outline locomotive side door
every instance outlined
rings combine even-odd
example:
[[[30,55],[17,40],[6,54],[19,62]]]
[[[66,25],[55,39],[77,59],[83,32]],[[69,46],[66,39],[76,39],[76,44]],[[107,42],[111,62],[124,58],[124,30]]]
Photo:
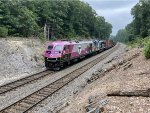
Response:
[[[71,51],[72,53],[71,45],[68,45],[68,63],[70,63],[71,57]]]
[[[70,51],[70,45],[66,45],[64,46],[63,55],[64,59],[66,62],[70,61],[70,56],[71,58]]]

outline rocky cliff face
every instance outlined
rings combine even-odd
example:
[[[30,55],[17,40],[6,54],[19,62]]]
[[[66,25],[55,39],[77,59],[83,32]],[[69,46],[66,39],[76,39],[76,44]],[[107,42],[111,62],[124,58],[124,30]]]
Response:
[[[25,39],[19,38],[21,39],[0,39],[0,82],[4,82],[7,78],[7,80],[16,78],[29,75],[38,71],[42,71],[44,68],[44,59],[42,55],[43,52],[45,48],[44,45],[46,44],[41,43],[39,40],[35,39]]]

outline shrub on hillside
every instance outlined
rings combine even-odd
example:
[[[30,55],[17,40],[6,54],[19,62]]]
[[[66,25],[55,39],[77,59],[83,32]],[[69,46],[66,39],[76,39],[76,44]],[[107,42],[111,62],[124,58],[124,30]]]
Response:
[[[0,37],[6,37],[8,34],[8,29],[4,27],[0,27]]]
[[[146,43],[144,49],[144,54],[147,59],[149,59],[150,57],[150,41]]]

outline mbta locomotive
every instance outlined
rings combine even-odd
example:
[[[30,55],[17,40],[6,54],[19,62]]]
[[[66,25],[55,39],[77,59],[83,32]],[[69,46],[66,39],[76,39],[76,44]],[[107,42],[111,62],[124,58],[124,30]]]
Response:
[[[58,70],[62,67],[63,67],[69,64],[85,57],[94,53],[98,53],[110,48],[114,46],[115,45],[113,41],[111,40],[101,40],[83,41],[69,41],[61,40],[59,41],[49,42],[45,52],[44,51],[45,63],[45,67],[49,69],[53,69]]]

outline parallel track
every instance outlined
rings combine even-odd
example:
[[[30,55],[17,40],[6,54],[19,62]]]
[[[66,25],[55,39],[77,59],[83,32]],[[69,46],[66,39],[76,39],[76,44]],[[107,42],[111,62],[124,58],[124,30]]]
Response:
[[[33,108],[37,106],[38,104],[39,106],[41,102],[45,100],[60,89],[69,83],[73,80],[78,77],[86,71],[95,65],[99,62],[104,59],[114,51],[118,48],[118,45],[117,45],[106,53],[101,56],[93,61],[92,61],[76,70],[59,79],[48,85],[39,90],[24,98],[9,106],[0,111],[0,113],[27,113],[32,112]]]
[[[47,70],[40,72],[30,76],[20,79],[15,81],[2,86],[0,86],[0,95],[4,94],[10,91],[15,89],[24,85],[32,82],[33,81],[38,80],[43,77],[48,76],[48,75],[53,73],[53,71],[52,71]]]

